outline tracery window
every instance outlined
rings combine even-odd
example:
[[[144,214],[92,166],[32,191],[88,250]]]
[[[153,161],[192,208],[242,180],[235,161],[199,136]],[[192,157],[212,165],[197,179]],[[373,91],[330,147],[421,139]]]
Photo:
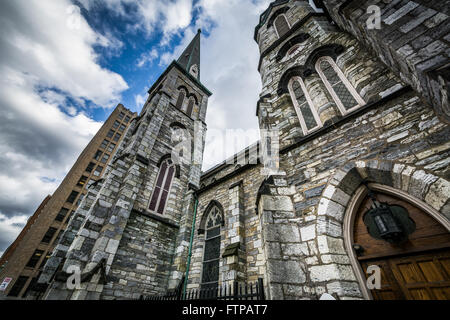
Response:
[[[213,288],[217,287],[219,279],[219,270],[220,250],[221,238],[220,231],[222,223],[222,217],[220,209],[215,204],[209,211],[206,222],[204,254],[203,261],[202,284],[202,288]]]
[[[280,38],[291,29],[285,15],[280,13],[274,21],[274,25],[279,38]]]
[[[333,98],[337,106],[343,115],[365,104],[365,101],[360,96],[331,57],[327,56],[318,59],[316,63],[316,70]]]
[[[161,164],[153,193],[150,202],[149,208],[150,210],[159,214],[163,214],[165,210],[168,198],[172,184],[175,173],[175,165],[171,159],[167,159]]]
[[[321,127],[322,125],[320,118],[316,111],[306,88],[303,81],[300,77],[296,76],[291,79],[288,86],[291,98],[293,102],[295,110],[300,121],[301,126],[304,134],[305,135]]]

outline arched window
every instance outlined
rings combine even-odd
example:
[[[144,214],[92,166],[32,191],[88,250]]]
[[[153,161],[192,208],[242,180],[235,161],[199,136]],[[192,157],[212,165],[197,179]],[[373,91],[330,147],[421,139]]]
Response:
[[[303,81],[300,77],[296,76],[291,79],[289,83],[288,87],[294,106],[296,112],[299,118],[303,133],[305,135],[314,130],[321,128],[322,124],[310,98]]]
[[[165,210],[168,197],[172,183],[175,173],[175,165],[171,159],[167,159],[162,162],[156,182],[156,183],[150,202],[149,208],[150,210],[159,214],[163,214]]]
[[[203,262],[202,281],[202,288],[216,288],[219,280],[219,266],[220,254],[221,236],[220,234],[222,222],[222,215],[220,210],[217,205],[213,205],[207,214],[207,218],[205,228],[205,241]]]
[[[318,59],[316,63],[316,70],[335,101],[342,114],[345,114],[365,104],[365,101],[360,96],[339,68],[331,57],[327,56]]]
[[[192,115],[193,108],[195,103],[195,101],[193,97],[192,97],[190,98],[189,99],[189,100],[186,112],[189,117],[193,116]]]
[[[184,100],[187,94],[184,89],[180,88],[179,91],[179,95],[176,103],[176,107],[181,110],[183,106]]]
[[[285,15],[280,13],[274,21],[274,25],[279,38],[281,38],[286,32],[290,30],[290,27]]]

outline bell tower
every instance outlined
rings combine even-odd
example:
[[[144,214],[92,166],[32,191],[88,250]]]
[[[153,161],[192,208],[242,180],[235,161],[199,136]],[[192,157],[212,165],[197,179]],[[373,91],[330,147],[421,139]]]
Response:
[[[293,144],[327,127],[332,126],[351,113],[372,102],[380,99],[387,94],[402,87],[401,81],[357,41],[357,39],[342,31],[334,24],[328,20],[324,12],[318,12],[305,0],[295,1],[279,0],[271,3],[266,11],[261,14],[260,21],[255,30],[254,38],[260,49],[259,71],[261,76],[263,87],[258,104],[257,113],[261,129],[279,129],[281,149]]]
[[[39,284],[49,285],[43,299],[96,299],[137,298],[143,294],[159,294],[178,284],[184,272],[188,243],[184,240],[189,238],[193,216],[194,192],[199,186],[206,128],[205,120],[208,98],[211,94],[200,82],[200,29],[197,34],[177,61],[173,61],[148,91],[149,95],[140,115],[131,124],[118,150],[102,178],[91,185],[89,191],[70,221],[67,229],[40,277]],[[69,277],[77,272],[81,273],[78,279],[80,283],[70,284]]]

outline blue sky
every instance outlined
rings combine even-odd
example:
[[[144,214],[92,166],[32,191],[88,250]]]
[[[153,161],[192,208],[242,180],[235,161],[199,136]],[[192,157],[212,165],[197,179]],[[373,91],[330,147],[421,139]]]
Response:
[[[201,51],[201,81],[213,94],[209,101],[206,121],[208,125],[204,163],[205,170],[258,139],[257,134],[229,148],[221,135],[225,129],[252,130],[257,133],[256,105],[261,88],[261,81],[257,69],[259,50],[252,36],[260,14],[268,7],[269,0],[42,0],[0,1],[0,87],[0,226],[0,254],[7,248],[45,196],[54,192],[81,152],[117,104],[122,103],[129,109],[139,112],[147,97],[147,90],[171,61],[177,58],[192,39],[198,28],[202,28]]]

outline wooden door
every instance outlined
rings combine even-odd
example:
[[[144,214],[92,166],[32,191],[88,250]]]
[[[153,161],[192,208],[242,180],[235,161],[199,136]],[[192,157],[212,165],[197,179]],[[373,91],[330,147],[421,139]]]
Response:
[[[379,201],[402,206],[409,211],[410,218],[416,222],[416,230],[411,234],[406,242],[401,244],[392,244],[382,240],[378,240],[371,237],[362,219],[364,213],[371,209],[371,198],[364,199],[355,218],[354,235],[354,243],[360,245],[364,250],[357,255],[364,273],[370,265],[376,265],[380,267],[381,275],[381,288],[371,291],[375,300],[450,300],[450,233],[439,223],[430,216],[418,208],[404,201],[394,197],[379,193],[375,196]]]

